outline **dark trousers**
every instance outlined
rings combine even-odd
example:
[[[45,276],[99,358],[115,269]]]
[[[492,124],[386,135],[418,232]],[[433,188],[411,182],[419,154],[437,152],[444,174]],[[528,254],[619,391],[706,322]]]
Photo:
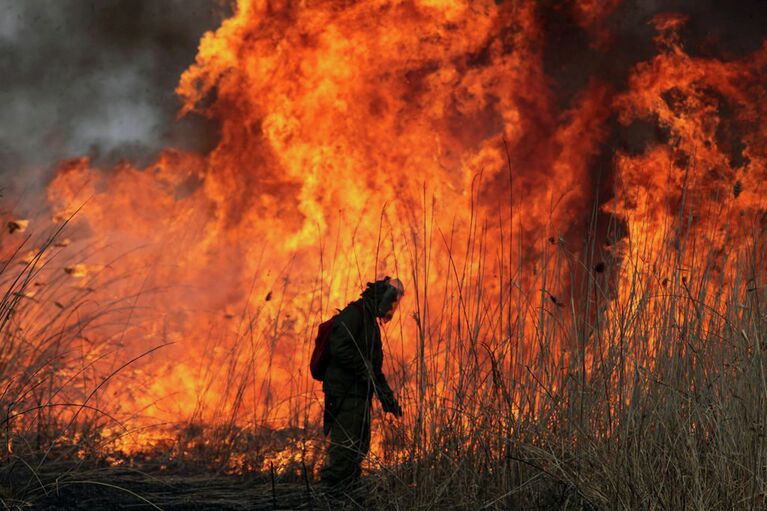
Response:
[[[347,396],[341,399],[326,395],[325,406],[325,420],[330,422],[329,434],[330,440],[326,454],[325,462],[321,471],[321,478],[324,483],[330,486],[336,486],[353,482],[359,478],[361,470],[361,463],[368,453],[370,445],[370,399]]]

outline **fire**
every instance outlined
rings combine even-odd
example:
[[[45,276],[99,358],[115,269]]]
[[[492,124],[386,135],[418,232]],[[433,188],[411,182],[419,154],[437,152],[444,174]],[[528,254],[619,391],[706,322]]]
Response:
[[[633,287],[629,284],[637,273],[650,277],[663,287],[671,278],[674,288],[706,305],[708,297],[722,297],[722,287],[735,282],[737,273],[745,271],[735,256],[746,250],[760,250],[758,239],[765,226],[764,184],[767,173],[764,145],[767,133],[759,122],[767,44],[754,54],[732,62],[689,57],[679,39],[678,31],[688,19],[681,15],[657,16],[653,21],[659,33],[656,40],[662,51],[650,61],[638,65],[631,77],[630,90],[615,101],[623,123],[653,116],[667,132],[668,142],[637,156],[619,154],[616,161],[617,199],[613,205],[605,205],[627,220],[630,244],[626,252],[627,268],[622,285],[624,300]],[[653,254],[673,253],[671,260],[663,261]]]
[[[546,314],[559,319],[587,298],[578,294],[576,281],[586,278],[574,262],[588,257],[584,242],[592,216],[604,215],[625,226],[625,234],[597,233],[598,256],[612,258],[608,273],[619,283],[613,298],[624,305],[634,278],[674,279],[682,271],[695,294],[695,247],[683,245],[690,230],[721,259],[705,263],[728,277],[727,252],[747,248],[753,229],[765,229],[766,130],[763,126],[767,48],[730,62],[688,56],[678,35],[684,16],[656,17],[658,54],[632,68],[625,91],[594,76],[565,106],[558,105],[542,62],[546,44],[538,2],[461,2],[444,0],[288,3],[239,0],[234,15],[202,38],[195,63],[181,76],[177,92],[183,103],[179,115],[204,114],[220,123],[220,143],[208,154],[189,154],[169,148],[151,165],[139,169],[126,162],[112,169],[94,168],[87,157],[62,162],[46,193],[54,224],[68,220],[66,249],[83,257],[64,268],[76,289],[94,296],[84,310],[110,304],[125,313],[100,331],[139,361],[115,377],[126,383],[125,391],[104,396],[135,421],[232,421],[243,425],[302,426],[317,420],[319,387],[307,375],[310,342],[316,325],[359,293],[364,283],[380,275],[400,275],[412,290],[387,335],[388,369],[413,415],[426,390],[417,387],[419,375],[428,370],[441,374],[471,358],[512,380],[524,372],[525,363],[545,353],[554,369],[567,363],[565,334],[555,334],[558,344],[545,347],[531,341]],[[606,197],[597,195],[602,184],[593,167],[608,141],[613,118],[623,125],[652,118],[668,135],[639,154],[618,151],[610,165],[615,188]],[[596,48],[606,43],[605,19],[620,2],[574,2],[573,15],[588,31]],[[670,237],[681,245],[676,262],[645,257],[661,249]],[[733,154],[719,132],[736,125],[742,147]],[[450,400],[451,381],[437,381],[429,397]],[[295,451],[288,447],[269,460],[279,466],[295,463]],[[517,339],[527,339],[513,357],[506,347]],[[466,331],[470,318],[483,318],[474,331]],[[16,219],[9,227],[22,233],[27,225]],[[120,449],[131,450],[132,435],[125,435]]]

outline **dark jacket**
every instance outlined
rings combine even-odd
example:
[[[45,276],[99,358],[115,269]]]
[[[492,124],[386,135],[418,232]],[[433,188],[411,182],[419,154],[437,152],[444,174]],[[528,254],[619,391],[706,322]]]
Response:
[[[323,391],[327,394],[341,398],[347,396],[369,398],[375,393],[382,401],[391,398],[392,392],[382,371],[383,357],[380,328],[376,320],[372,303],[364,298],[349,304],[340,312],[335,321],[329,338],[330,360],[323,383]]]

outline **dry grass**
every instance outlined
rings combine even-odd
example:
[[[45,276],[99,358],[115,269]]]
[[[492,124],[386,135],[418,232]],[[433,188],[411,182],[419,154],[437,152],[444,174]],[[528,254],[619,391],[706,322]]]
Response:
[[[523,261],[521,242],[489,240],[499,233],[472,218],[472,230],[461,249],[424,214],[421,225],[415,225],[407,265],[412,271],[408,295],[415,313],[398,320],[416,322],[415,356],[386,366],[409,411],[402,421],[375,424],[386,435],[382,451],[372,456],[363,491],[344,503],[350,509],[761,509],[767,506],[767,421],[765,243],[759,231],[730,255],[723,270],[716,257],[692,251],[694,232],[683,233],[684,242],[666,243],[647,251],[630,250],[605,264],[592,228],[581,247],[543,240],[535,246],[538,272],[531,277],[528,258]],[[139,456],[110,455],[124,467],[108,468],[101,429],[127,427],[98,398],[113,376],[139,357],[118,357],[119,347],[109,338],[83,346],[83,331],[98,332],[98,325],[124,319],[128,296],[83,315],[73,314],[88,294],[49,280],[33,299],[28,297],[42,266],[55,257],[53,236],[21,267],[18,254],[3,270],[4,294],[0,307],[0,409],[4,447],[0,499],[11,509],[32,502],[56,502],[56,495],[89,507],[101,497],[75,489],[88,486],[123,494],[125,504],[181,509],[197,501],[218,508],[339,508],[316,493],[313,475],[321,452],[302,442],[317,441],[320,435],[306,404],[307,394],[294,393],[293,429],[268,430],[268,417],[255,429],[238,427],[234,415],[220,425],[187,424],[164,450]],[[281,475],[262,470],[271,453],[294,441],[299,454]],[[245,372],[230,371],[231,400],[240,400],[251,383]],[[241,467],[258,473],[244,478],[224,476],[237,457],[246,460]],[[95,375],[92,366],[110,355],[112,373]],[[434,270],[443,278],[442,285],[427,287]],[[442,250],[449,267],[433,268]],[[195,483],[193,473],[207,475]]]
[[[626,256],[605,268],[591,231],[582,247],[570,248],[562,241],[547,243],[540,251],[538,268],[568,268],[525,279],[522,264],[511,277],[500,276],[496,287],[488,284],[490,260],[511,254],[483,254],[485,230],[468,241],[478,247],[477,256],[464,257],[459,265],[450,250],[454,281],[442,290],[442,304],[427,298],[427,258],[412,260],[418,294],[416,317],[420,327],[421,349],[399,377],[410,380],[415,411],[391,440],[407,451],[374,475],[380,509],[761,509],[767,506],[767,387],[765,377],[766,286],[765,243],[757,226],[753,237],[724,257],[686,231],[646,251],[624,246]]]

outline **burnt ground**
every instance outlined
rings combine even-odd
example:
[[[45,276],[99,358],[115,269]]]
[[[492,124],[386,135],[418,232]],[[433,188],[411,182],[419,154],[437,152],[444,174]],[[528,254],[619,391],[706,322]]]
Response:
[[[200,474],[191,475],[173,474],[149,474],[134,470],[110,468],[90,471],[83,471],[62,477],[58,481],[49,474],[40,474],[40,482],[20,481],[0,489],[0,493],[5,509],[63,510],[103,510],[115,509],[148,510],[152,509],[201,511],[206,510],[333,510],[366,508],[365,491],[360,489],[334,496],[329,495],[315,482],[273,482],[267,477]]]

